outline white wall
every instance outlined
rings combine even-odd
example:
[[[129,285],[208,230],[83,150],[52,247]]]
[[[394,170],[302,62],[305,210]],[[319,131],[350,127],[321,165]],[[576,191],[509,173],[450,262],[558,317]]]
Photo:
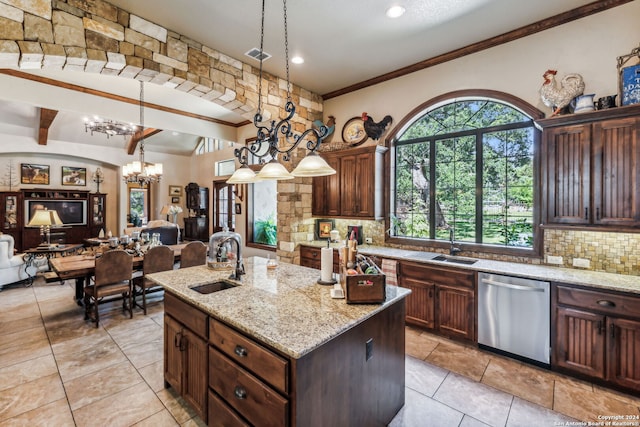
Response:
[[[336,119],[336,131],[331,138],[340,138],[343,125],[349,119],[366,111],[376,122],[389,113],[395,119],[392,127],[416,107],[435,96],[460,89],[487,89],[505,92],[521,98],[548,114],[551,110],[540,101],[538,91],[542,83],[542,74],[548,69],[558,69],[558,81],[566,73],[578,73],[582,75],[586,84],[585,94],[596,93],[596,98],[617,93],[617,80],[616,57],[630,52],[640,41],[640,2],[635,1],[540,33],[376,85],[324,101],[324,116],[334,115]]]
[[[96,186],[91,180],[91,175],[99,166],[105,174],[105,179],[100,188],[100,192],[108,194],[106,231],[111,230],[114,235],[119,235],[126,226],[127,205],[128,207],[126,184],[122,181],[120,168],[122,164],[132,161],[134,157],[126,155],[122,147],[97,147],[60,141],[49,140],[46,146],[38,145],[35,138],[20,137],[0,133],[0,191],[8,191],[10,187],[6,176],[11,160],[15,170],[15,182],[20,180],[20,163],[32,163],[50,166],[50,181],[49,186],[18,184],[17,188],[45,188],[58,189],[63,188],[61,180],[61,166],[87,167],[87,185],[76,187],[70,186],[65,188],[96,192]],[[160,218],[159,212],[163,205],[169,202],[168,185],[178,185],[185,186],[190,174],[190,157],[146,152],[145,160],[156,163],[163,163],[164,174],[160,183],[152,187],[152,219]],[[184,206],[184,197],[181,198]]]

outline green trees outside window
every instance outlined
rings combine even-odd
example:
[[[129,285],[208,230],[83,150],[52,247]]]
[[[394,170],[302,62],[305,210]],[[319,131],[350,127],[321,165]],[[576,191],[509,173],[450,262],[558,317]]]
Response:
[[[534,169],[534,128],[532,119],[515,108],[499,101],[483,99],[470,99],[447,103],[418,116],[399,137],[395,144],[395,197],[393,201],[392,236],[422,239],[449,239],[451,228],[455,233],[455,240],[484,244],[523,247],[532,247],[535,227],[533,223]]]

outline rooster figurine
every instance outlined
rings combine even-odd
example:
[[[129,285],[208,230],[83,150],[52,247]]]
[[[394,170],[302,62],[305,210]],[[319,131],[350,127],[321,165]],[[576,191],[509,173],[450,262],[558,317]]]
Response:
[[[375,123],[372,118],[368,116],[366,112],[363,112],[361,117],[364,123],[365,134],[374,140],[378,140],[382,135],[388,126],[392,121],[392,116],[386,115],[379,123]]]
[[[556,115],[576,97],[583,94],[585,86],[582,76],[574,73],[565,75],[561,81],[561,87],[557,87],[555,79],[556,70],[547,70],[543,75],[544,81],[539,91],[542,100],[545,105],[554,109],[552,116]]]
[[[314,128],[318,129],[322,126],[325,126],[327,129],[327,134],[321,139],[325,139],[332,134],[335,128],[335,118],[333,115],[329,115],[327,123],[325,124],[320,120],[315,120],[313,123]]]

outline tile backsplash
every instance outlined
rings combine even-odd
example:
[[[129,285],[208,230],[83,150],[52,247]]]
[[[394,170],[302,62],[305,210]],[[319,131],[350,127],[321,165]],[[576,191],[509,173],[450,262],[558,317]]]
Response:
[[[589,260],[590,264],[589,270],[631,275],[640,275],[640,234],[615,232],[556,229],[544,229],[544,250],[545,260],[549,256],[563,256],[563,267],[573,267],[573,258],[579,258]]]

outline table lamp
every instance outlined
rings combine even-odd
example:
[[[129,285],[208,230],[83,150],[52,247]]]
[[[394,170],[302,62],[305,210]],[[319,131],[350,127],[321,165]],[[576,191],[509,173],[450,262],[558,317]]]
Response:
[[[34,215],[26,226],[39,226],[42,239],[40,246],[50,246],[50,229],[51,225],[62,225],[63,223],[56,211],[52,210],[40,209],[41,210],[36,210]]]
[[[164,205],[161,210],[160,213],[160,215],[164,215],[166,216],[166,220],[169,221],[170,205]]]

